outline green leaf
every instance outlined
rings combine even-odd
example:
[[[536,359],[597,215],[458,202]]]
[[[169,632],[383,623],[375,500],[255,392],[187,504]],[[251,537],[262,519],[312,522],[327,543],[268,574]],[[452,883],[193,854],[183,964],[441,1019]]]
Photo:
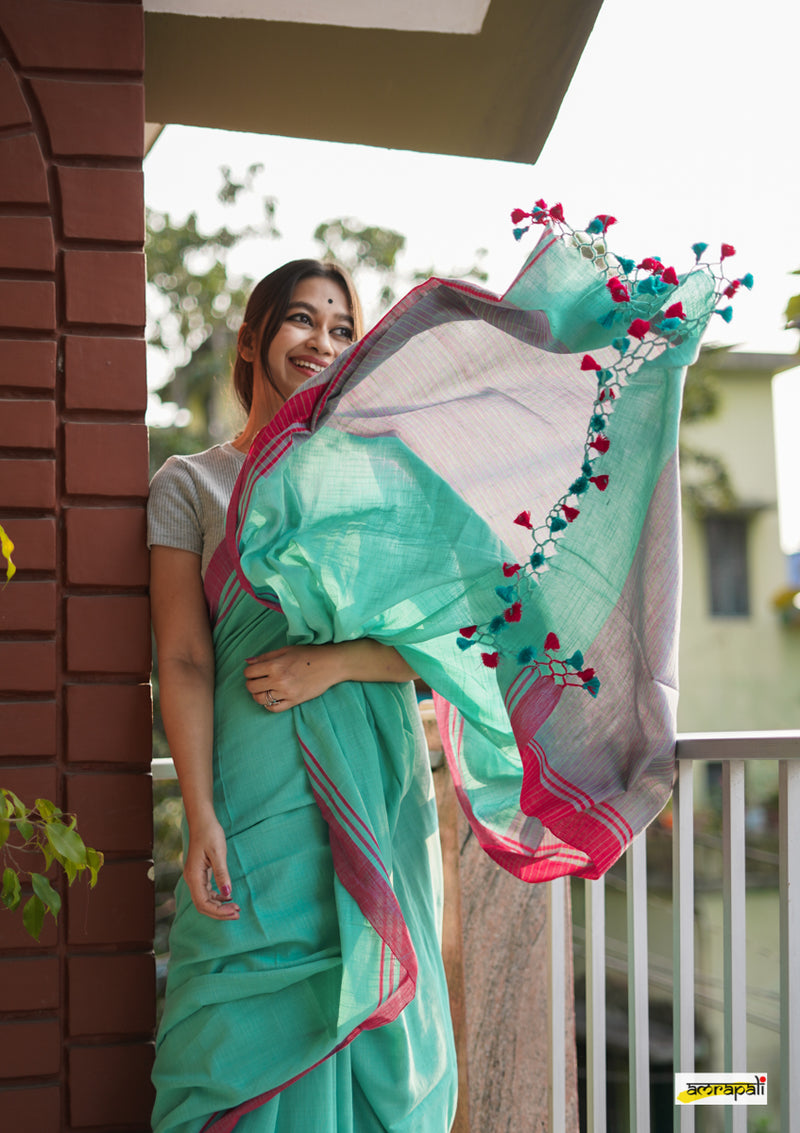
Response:
[[[3,872],[2,887],[0,894],[0,898],[9,910],[13,912],[19,905],[21,898],[21,889],[18,875],[14,869],[10,867],[6,867]]]
[[[50,801],[46,799],[38,798],[35,802],[36,809],[38,810],[44,821],[49,823],[55,819],[60,819],[63,812]]]
[[[80,867],[68,859],[64,859],[62,864],[69,883],[71,886],[74,881],[83,867]]]
[[[11,808],[7,810],[9,817],[14,816],[18,818],[26,818],[30,812],[29,810],[14,792],[8,789],[4,789],[3,793],[10,804]]]
[[[57,823],[48,824],[45,830],[45,834],[56,854],[72,861],[79,866],[85,866],[87,862],[86,848],[81,837],[77,832]]]
[[[27,844],[31,840],[35,832],[35,828],[33,824],[26,819],[17,819],[17,830]]]
[[[31,873],[30,877],[32,886],[35,894],[56,919],[61,908],[61,900],[60,896],[50,883],[43,875],[36,873]]]
[[[30,936],[38,940],[43,925],[45,912],[45,906],[39,897],[35,893],[26,903],[23,909],[23,925]]]
[[[104,862],[104,855],[100,852],[90,847],[86,850],[87,858],[87,862],[90,872],[90,887],[94,888],[97,882],[99,871]]]
[[[789,299],[785,312],[787,324],[795,324],[800,317],[800,295],[796,295]]]
[[[7,817],[0,817],[0,849],[4,846],[8,839],[10,832],[10,823]]]

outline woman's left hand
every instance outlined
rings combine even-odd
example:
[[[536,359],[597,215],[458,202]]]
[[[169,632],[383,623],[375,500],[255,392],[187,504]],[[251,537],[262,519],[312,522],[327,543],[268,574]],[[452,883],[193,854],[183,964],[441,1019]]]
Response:
[[[256,703],[274,712],[281,712],[319,696],[334,684],[349,680],[366,682],[381,681],[394,683],[412,680],[415,674],[393,647],[368,639],[317,645],[287,646],[249,659],[244,671],[247,688]]]
[[[281,712],[321,695],[334,684],[346,679],[344,668],[340,663],[345,658],[337,656],[339,648],[335,643],[325,645],[287,646],[249,659],[244,671],[247,688],[256,703],[274,712]]]

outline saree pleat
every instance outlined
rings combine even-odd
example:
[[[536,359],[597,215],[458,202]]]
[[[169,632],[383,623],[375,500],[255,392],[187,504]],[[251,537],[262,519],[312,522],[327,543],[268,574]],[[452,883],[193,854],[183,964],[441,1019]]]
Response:
[[[438,937],[441,900],[435,804],[412,691],[404,686],[342,684],[288,714],[268,715],[243,689],[244,658],[282,644],[373,638],[394,646],[435,691],[441,732],[460,802],[483,848],[503,867],[528,882],[565,874],[598,877],[662,807],[671,788],[677,687],[674,646],[679,582],[676,442],[682,375],[713,305],[713,287],[704,275],[689,275],[670,295],[686,312],[683,332],[647,351],[598,413],[597,375],[579,364],[584,350],[599,371],[619,356],[604,273],[547,231],[508,293],[500,299],[465,284],[431,280],[403,300],[374,330],[292,398],[254,442],[229,509],[227,536],[206,576],[217,660],[214,802],[227,833],[234,893],[243,910],[239,923],[221,924],[197,916],[181,888],[173,937],[169,993],[156,1064],[158,1133],[239,1130],[256,1133],[318,1130],[445,1132],[454,1116],[454,1060]],[[532,554],[535,531],[549,530],[544,568]],[[317,1104],[328,1091],[328,1117],[296,1117]],[[663,299],[642,297],[656,316]],[[574,490],[579,506],[558,504]]]

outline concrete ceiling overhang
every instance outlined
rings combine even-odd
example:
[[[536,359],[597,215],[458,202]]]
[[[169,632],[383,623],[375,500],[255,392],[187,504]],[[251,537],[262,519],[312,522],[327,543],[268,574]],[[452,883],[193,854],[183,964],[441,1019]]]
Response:
[[[144,0],[144,11],[179,13],[186,15],[243,18],[304,23],[331,24],[333,13],[337,26],[469,34],[478,33],[491,0],[405,0],[401,2],[382,0],[336,0],[335,5],[329,0]]]
[[[490,0],[478,32],[405,30],[146,11],[146,114],[149,122],[183,124],[468,156],[534,162],[542,149],[603,0]],[[216,0],[148,0],[148,5],[168,3],[194,9]],[[340,4],[350,17],[360,8],[365,19],[373,0]],[[279,0],[262,0],[260,10],[279,10]],[[338,20],[340,5],[330,0],[325,9]],[[315,0],[310,0],[309,9],[321,10]],[[240,0],[252,6],[259,0]]]

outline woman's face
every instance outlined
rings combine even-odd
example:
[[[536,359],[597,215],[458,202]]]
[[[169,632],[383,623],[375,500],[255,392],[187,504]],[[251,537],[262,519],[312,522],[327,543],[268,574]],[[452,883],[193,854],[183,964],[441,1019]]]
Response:
[[[354,340],[354,324],[347,295],[342,286],[333,280],[322,277],[309,277],[299,282],[295,289],[284,320],[268,347],[267,358],[270,375],[274,384],[283,396],[288,398],[299,386],[325,368]]]

